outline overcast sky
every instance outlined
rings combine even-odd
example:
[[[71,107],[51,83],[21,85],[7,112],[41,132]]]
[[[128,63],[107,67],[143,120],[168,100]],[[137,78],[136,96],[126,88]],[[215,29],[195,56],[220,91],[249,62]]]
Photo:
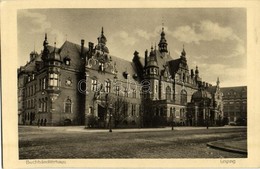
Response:
[[[67,40],[79,44],[81,39],[85,39],[86,46],[90,40],[96,44],[102,25],[104,28],[104,33],[107,38],[107,45],[112,55],[126,59],[131,60],[136,49],[143,57],[145,49],[150,49],[152,43],[158,45],[163,21],[165,27],[166,37],[168,44],[168,50],[175,59],[179,57],[184,44],[189,67],[191,69],[198,65],[202,79],[215,85],[218,75],[221,81],[220,86],[237,86],[246,85],[246,68],[247,64],[246,47],[246,10],[241,8],[223,8],[219,9],[209,8],[169,8],[167,9],[50,9],[18,10],[18,59],[19,66],[25,64],[29,59],[29,54],[34,48],[39,54],[42,49],[42,43],[44,39],[44,32],[48,34],[49,45],[53,45],[56,40],[58,48]]]

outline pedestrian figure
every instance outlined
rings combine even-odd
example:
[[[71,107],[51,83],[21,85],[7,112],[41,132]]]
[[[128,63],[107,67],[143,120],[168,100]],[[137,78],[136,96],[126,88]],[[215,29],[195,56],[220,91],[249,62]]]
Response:
[[[44,126],[46,126],[47,120],[45,118],[44,122]]]
[[[42,127],[43,123],[43,119],[41,119],[41,124],[40,124]]]
[[[37,122],[38,127],[39,129],[40,124],[40,120],[39,118]]]

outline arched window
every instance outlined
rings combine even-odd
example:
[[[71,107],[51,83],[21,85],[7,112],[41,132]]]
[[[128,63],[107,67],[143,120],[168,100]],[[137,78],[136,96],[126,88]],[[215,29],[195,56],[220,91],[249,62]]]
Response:
[[[184,90],[182,90],[181,93],[181,104],[186,104],[187,102],[187,92]]]
[[[166,100],[171,100],[171,89],[168,85],[166,88]]]
[[[72,103],[71,99],[68,98],[65,103],[65,113],[71,113],[72,111],[71,112],[72,105],[71,107]]]

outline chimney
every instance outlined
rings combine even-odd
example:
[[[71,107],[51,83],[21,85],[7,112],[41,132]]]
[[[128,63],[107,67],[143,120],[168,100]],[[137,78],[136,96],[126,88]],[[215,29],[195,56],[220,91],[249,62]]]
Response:
[[[145,68],[147,66],[148,58],[148,50],[146,50],[145,53]]]
[[[88,43],[89,51],[88,55],[89,53],[88,58],[90,58],[92,56],[94,48],[94,43],[90,42]]]
[[[83,59],[84,46],[84,39],[81,39],[81,56]]]

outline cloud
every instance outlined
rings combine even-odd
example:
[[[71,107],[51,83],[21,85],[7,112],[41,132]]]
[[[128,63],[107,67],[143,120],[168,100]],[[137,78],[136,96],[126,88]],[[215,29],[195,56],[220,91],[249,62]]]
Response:
[[[246,68],[243,67],[239,68],[235,68],[228,65],[220,64],[219,63],[215,64],[207,64],[205,63],[201,64],[199,63],[198,65],[199,71],[203,81],[205,81],[210,82],[213,86],[214,84],[215,86],[217,77],[219,77],[221,82],[221,86],[235,86],[244,85],[246,84],[247,76],[247,72]],[[193,68],[197,65],[195,64],[197,63],[193,62],[192,67]]]
[[[162,26],[158,26],[160,25],[156,26],[154,30],[151,32],[149,32],[145,30],[139,29],[139,28],[134,30],[134,33],[138,36],[147,40],[150,40],[159,36],[162,31]],[[169,33],[168,27],[164,27],[164,31],[166,34]]]
[[[220,26],[218,23],[210,21],[211,20],[204,20],[199,23],[193,23],[192,26],[187,25],[178,27],[172,32],[170,32],[171,35],[176,38],[180,41],[183,42],[190,43],[194,42],[195,44],[199,44],[201,40],[202,41],[211,41],[216,40],[223,41],[230,40],[241,41],[239,37],[233,32],[232,28]]]
[[[126,31],[120,31],[112,37],[114,42],[116,38],[117,39],[125,45],[128,46],[126,45],[130,45],[132,46],[137,43],[138,40],[134,37],[129,35]]]
[[[147,40],[149,40],[151,36],[151,34],[144,30],[140,29],[136,29],[135,32],[137,35]]]
[[[20,10],[19,13],[18,17],[20,17],[27,18],[31,25],[29,30],[27,31],[31,34],[33,34],[37,33],[42,34],[46,33],[48,34],[48,38],[51,37],[56,41],[57,45],[61,44],[65,41],[65,37],[63,33],[57,29],[53,28],[52,25],[47,19],[46,15],[40,13],[34,12],[27,10]]]
[[[27,10],[21,10],[18,16],[21,17],[29,18],[32,26],[30,30],[28,30],[32,33],[41,33],[46,31],[46,30],[51,28],[51,23],[47,21],[47,17],[44,15],[40,13],[32,12],[31,12]]]

